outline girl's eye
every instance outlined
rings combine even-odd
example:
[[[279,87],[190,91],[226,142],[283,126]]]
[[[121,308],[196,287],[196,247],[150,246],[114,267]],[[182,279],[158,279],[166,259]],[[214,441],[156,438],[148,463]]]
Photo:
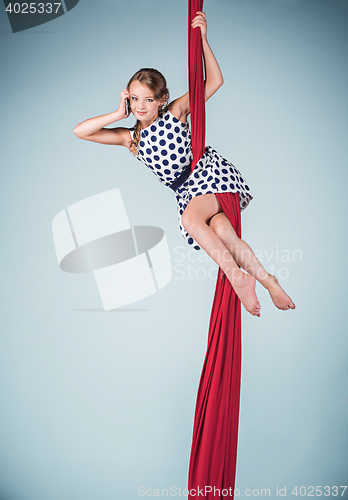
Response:
[[[150,98],[146,99],[148,102],[154,102],[154,99]],[[136,101],[137,99],[137,97],[133,96],[131,96],[131,100]]]

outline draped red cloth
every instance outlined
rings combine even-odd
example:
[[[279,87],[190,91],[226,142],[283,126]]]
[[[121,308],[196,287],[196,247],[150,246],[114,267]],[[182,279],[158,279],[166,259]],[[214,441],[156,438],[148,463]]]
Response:
[[[229,281],[219,267],[209,326],[207,349],[197,394],[190,459],[188,480],[189,500],[200,498],[211,500],[234,498],[235,475],[236,469],[240,396],[241,362],[241,303]],[[201,36],[199,28],[191,29],[191,23],[198,10],[202,10],[204,0],[189,0],[189,87],[193,157],[192,170],[204,152],[205,136],[205,107]],[[238,193],[217,193],[216,195],[224,212],[230,221],[238,236],[241,237],[241,217]]]
[[[203,155],[205,147],[205,108],[204,87],[202,47],[200,28],[191,28],[192,19],[196,16],[196,11],[202,11],[203,5],[203,0],[189,0],[188,9],[188,42],[189,50],[188,54],[189,74],[189,96],[191,120],[191,139],[193,155],[192,170],[193,170],[198,161]]]

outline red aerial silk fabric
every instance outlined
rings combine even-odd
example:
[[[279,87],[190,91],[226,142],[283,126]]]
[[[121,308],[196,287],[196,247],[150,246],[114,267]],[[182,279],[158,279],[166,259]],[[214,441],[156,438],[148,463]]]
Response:
[[[241,303],[229,281],[221,269],[219,268],[209,327],[207,350],[198,389],[195,412],[188,480],[189,500],[200,498],[211,500],[233,498],[237,452],[240,393],[241,363]],[[201,39],[200,30],[191,28],[191,22],[197,11],[203,9],[203,0],[189,0],[189,87],[193,157],[192,170],[204,152],[205,136],[205,105]],[[241,237],[241,223],[239,197],[239,193],[217,193],[216,195],[224,212],[230,221],[238,236]]]
[[[233,499],[236,466],[239,414],[241,367],[241,302],[223,271],[219,268],[212,308],[209,327],[207,350],[204,362],[198,390],[194,420],[193,434],[189,469],[188,486],[189,492],[188,499],[204,498],[208,500]],[[241,223],[239,199],[239,193],[216,193],[222,208],[232,224],[237,235],[241,238]],[[202,497],[202,489],[206,495]]]
[[[203,0],[189,0],[188,9],[188,43],[189,49],[188,53],[189,75],[189,96],[191,120],[191,139],[193,156],[192,167],[192,171],[199,160],[203,155],[205,148],[205,105],[204,86],[203,67],[202,50],[201,33],[199,28],[191,28],[192,19],[196,16],[196,11],[202,11],[203,5]]]

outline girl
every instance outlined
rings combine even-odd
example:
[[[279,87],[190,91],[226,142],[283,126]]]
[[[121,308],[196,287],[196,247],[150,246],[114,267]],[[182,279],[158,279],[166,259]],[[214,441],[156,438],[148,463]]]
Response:
[[[281,310],[294,309],[295,305],[279,284],[276,277],[268,273],[257,259],[249,245],[237,236],[228,218],[224,213],[215,193],[228,192],[238,196],[240,208],[243,211],[252,199],[249,188],[235,166],[223,158],[212,147],[206,146],[204,154],[191,173],[192,152],[187,117],[190,113],[189,92],[169,103],[169,94],[165,78],[155,69],[143,68],[130,79],[126,89],[121,92],[121,101],[117,111],[85,120],[75,127],[74,133],[79,138],[104,144],[124,146],[149,167],[162,183],[174,190],[176,197],[181,232],[188,244],[198,250],[201,246],[219,266],[227,276],[242,303],[248,312],[259,317],[261,307],[256,295],[255,286],[257,280],[268,290],[275,306]],[[207,40],[207,25],[205,13],[198,11],[192,22],[192,28],[200,28],[201,33],[205,72],[205,101],[209,99],[223,83],[222,73]],[[137,118],[136,125],[131,128],[120,127],[112,128],[104,128],[109,124],[127,118],[131,112]]]

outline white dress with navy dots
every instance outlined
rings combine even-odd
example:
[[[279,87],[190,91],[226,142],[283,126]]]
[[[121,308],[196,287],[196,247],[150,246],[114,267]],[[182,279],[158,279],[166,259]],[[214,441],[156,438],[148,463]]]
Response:
[[[240,200],[240,211],[244,210],[253,198],[250,192],[249,188],[241,174],[232,163],[226,160],[210,146],[206,146],[204,154],[198,162],[192,173],[188,177],[188,171],[192,161],[191,135],[188,124],[180,121],[167,109],[160,113],[156,120],[149,126],[141,130],[140,139],[138,146],[138,160],[142,161],[158,178],[160,182],[174,190],[176,196],[178,216],[181,234],[190,246],[197,250],[201,248],[198,244],[188,233],[182,225],[181,220],[182,215],[190,200],[196,196],[208,193],[215,193],[238,192]],[[134,126],[129,130],[133,139]],[[183,175],[188,178],[182,182],[178,178],[183,179]],[[178,182],[182,184],[177,186]]]

